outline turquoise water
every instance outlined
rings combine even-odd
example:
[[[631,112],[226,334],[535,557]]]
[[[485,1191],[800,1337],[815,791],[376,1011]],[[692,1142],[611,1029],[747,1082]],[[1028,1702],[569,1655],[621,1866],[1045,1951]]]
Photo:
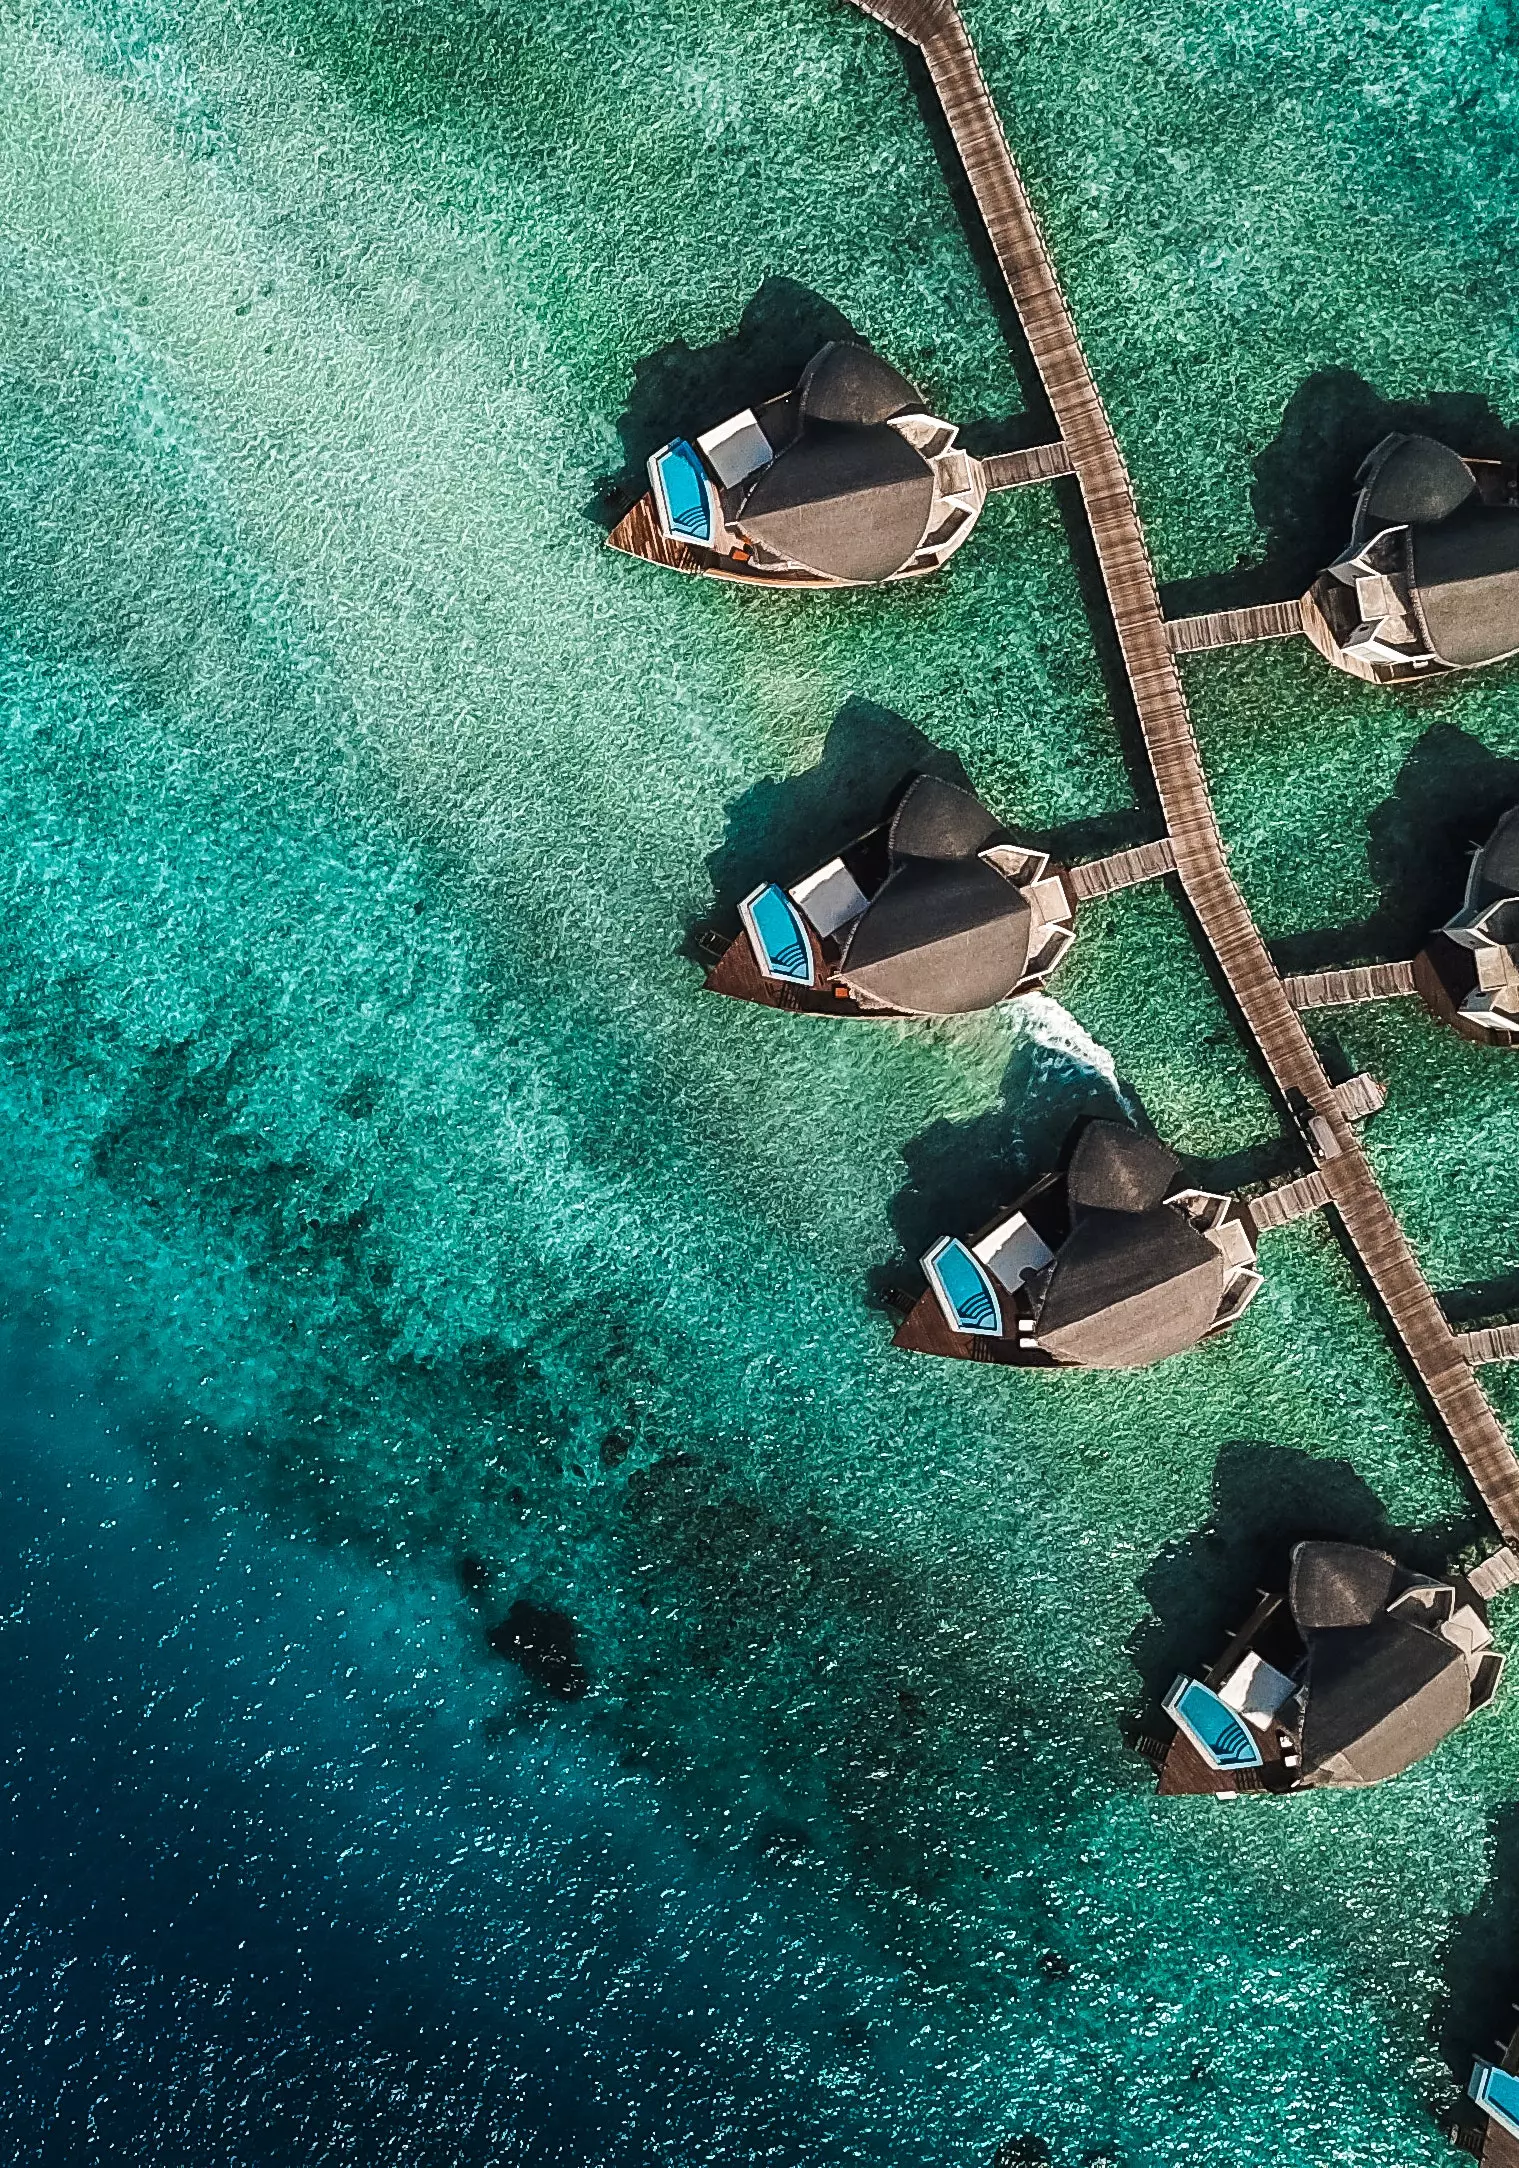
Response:
[[[727,337],[767,279],[822,295],[965,423],[1018,417],[1019,379],[897,52],[839,0],[358,9],[312,0],[143,7],[0,0],[0,780],[5,888],[0,1061],[8,1395],[6,2019],[26,2082],[4,2112],[17,2161],[851,2160],[1402,2163],[1443,2160],[1460,2061],[1506,2014],[1500,1865],[1519,1752],[1511,1701],[1382,1792],[1269,1806],[1161,1803],[1119,1736],[1162,1653],[1204,1654],[1251,1580],[1255,1539],[1327,1510],[1470,1543],[1482,1528],[1329,1231],[1310,1222],[1273,1239],[1266,1290],[1227,1340],[1138,1378],[997,1376],[898,1357],[872,1289],[943,1195],[1001,1200],[1082,1110],[1137,1099],[1178,1149],[1225,1162],[1276,1137],[1276,1120],[1171,895],[1141,890],[1090,910],[1053,1000],[951,1027],[825,1028],[701,998],[681,949],[738,806],[817,763],[839,713],[869,702],[956,753],[999,812],[1042,829],[1132,810],[1134,791],[1055,497],[998,499],[945,576],[910,593],[769,600],[664,578],[605,551],[587,508],[625,456],[617,425],[648,355]],[[1519,415],[1507,241],[1518,202],[1508,21],[1481,9],[982,4],[970,14],[1126,448],[1166,582],[1258,559],[1279,516],[1269,455],[1314,379],[1353,369],[1391,400],[1470,392]],[[1188,678],[1234,864],[1272,940],[1366,920],[1406,869],[1378,854],[1380,809],[1471,746],[1519,757],[1513,673],[1392,703],[1285,647],[1196,663]],[[1343,1049],[1392,1085],[1370,1146],[1436,1284],[1470,1288],[1514,1274],[1512,1068],[1391,1009],[1335,1024]],[[589,1692],[565,1702],[488,1647],[515,1602],[572,1617]]]

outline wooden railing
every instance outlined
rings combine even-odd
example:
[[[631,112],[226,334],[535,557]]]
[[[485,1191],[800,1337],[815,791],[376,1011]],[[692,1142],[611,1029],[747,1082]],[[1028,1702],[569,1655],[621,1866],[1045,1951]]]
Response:
[[[1242,1019],[1284,1100],[1312,1124],[1318,1176],[1422,1386],[1502,1534],[1519,1540],[1519,1462],[1416,1260],[1229,870],[1128,473],[974,49],[953,0],[853,0],[920,49],[1080,487],[1123,661],[1183,889],[1230,989]]]

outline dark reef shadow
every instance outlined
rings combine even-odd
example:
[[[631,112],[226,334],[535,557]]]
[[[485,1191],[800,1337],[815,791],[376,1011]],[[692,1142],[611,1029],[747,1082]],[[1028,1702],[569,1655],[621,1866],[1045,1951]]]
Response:
[[[1378,1497],[1348,1462],[1266,1444],[1241,1441],[1223,1447],[1214,1476],[1212,1512],[1206,1527],[1165,1547],[1138,1584],[1151,1613],[1128,1643],[1127,1652],[1140,1682],[1144,1718],[1152,1717],[1176,1673],[1208,1666],[1251,1608],[1257,1588],[1284,1588],[1292,1544],[1306,1537],[1337,1537],[1386,1549],[1417,1571],[1445,1573],[1455,1555],[1480,1537],[1484,1522],[1475,1510],[1420,1530],[1392,1526]]]
[[[810,358],[828,341],[858,337],[848,319],[831,302],[789,277],[767,277],[745,308],[736,333],[696,349],[677,338],[636,363],[627,407],[617,424],[625,459],[620,471],[601,479],[586,514],[594,523],[611,528],[647,488],[646,463],[653,451],[677,436],[694,438],[735,412],[791,391]]]
[[[909,1178],[892,1201],[891,1218],[901,1253],[870,1271],[867,1297],[876,1306],[901,1312],[915,1301],[925,1285],[918,1260],[940,1235],[971,1233],[1014,1202],[1035,1178],[1064,1166],[1088,1118],[1126,1119],[1133,1095],[1039,1041],[1027,1038],[1016,1047],[1004,1073],[999,1104],[968,1121],[937,1120],[902,1148]]]
[[[1374,911],[1356,925],[1293,936],[1271,943],[1273,956],[1283,970],[1301,972],[1411,957],[1461,903],[1471,851],[1486,841],[1501,814],[1519,801],[1519,760],[1495,754],[1452,723],[1437,723],[1423,734],[1406,758],[1389,797],[1374,809],[1368,820],[1368,866],[1382,896]]]
[[[583,1698],[589,1689],[589,1679],[579,1654],[577,1629],[573,1619],[559,1611],[521,1599],[514,1602],[503,1620],[487,1631],[486,1640],[491,1652],[516,1664],[532,1683],[558,1700],[571,1701]]]
[[[827,861],[878,823],[909,776],[927,772],[974,793],[978,788],[958,754],[940,746],[897,712],[863,699],[850,699],[835,716],[816,765],[798,774],[758,781],[729,806],[724,840],[706,861],[714,900],[687,929],[681,953],[708,962],[711,937],[730,937],[738,929],[738,900],[766,879],[787,884]],[[1031,826],[1016,811],[994,803],[991,808],[1022,840],[1068,864],[1143,842],[1153,831],[1132,807],[1054,827]]]
[[[958,1997],[989,1992],[969,1979],[967,1932],[974,1940],[999,1845],[998,1818],[967,1814],[966,1800],[979,1793],[1049,1836],[1069,1810],[1061,1775],[1022,1743],[1031,1712],[1015,1661],[911,1561],[699,1452],[679,1451],[635,1472],[625,1494],[626,1583],[651,1610],[613,1717],[629,1768],[674,1761],[666,1775],[697,1807],[698,1840],[727,1841],[730,1815],[754,1862],[774,1874],[819,1873],[855,1898],[868,1885],[867,1933],[890,1953]],[[1062,1925],[1035,1895],[1022,1936],[1026,1960],[995,1983],[998,1996],[1045,1992],[1048,1960],[1039,1956],[1040,1913],[1057,1959]]]
[[[1028,2131],[1018,2134],[998,2145],[992,2158],[991,2168],[1050,2168],[1053,2157],[1047,2142],[1037,2132]]]
[[[1265,558],[1221,572],[1169,584],[1162,593],[1166,616],[1175,618],[1301,596],[1347,541],[1355,494],[1355,474],[1363,458],[1383,436],[1394,430],[1428,434],[1473,457],[1519,458],[1519,440],[1486,398],[1465,392],[1434,393],[1421,400],[1388,400],[1353,370],[1338,368],[1315,372],[1292,393],[1276,435],[1253,461],[1252,509],[1266,539]]]
[[[1443,1954],[1445,1993],[1431,2020],[1431,2033],[1463,2094],[1477,2054],[1496,2060],[1495,2050],[1505,2046],[1519,2019],[1519,1883],[1519,1805],[1507,1804],[1496,1809],[1489,1823],[1491,1864],[1485,1886],[1471,1910],[1453,1921]],[[1482,2120],[1473,2108],[1463,2120]]]

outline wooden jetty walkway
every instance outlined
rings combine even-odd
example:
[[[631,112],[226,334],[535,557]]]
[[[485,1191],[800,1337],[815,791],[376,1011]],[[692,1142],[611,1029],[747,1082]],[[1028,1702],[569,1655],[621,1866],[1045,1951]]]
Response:
[[[852,0],[921,51],[1079,485],[1181,886],[1224,975],[1249,1033],[1288,1107],[1301,1110],[1320,1182],[1423,1387],[1502,1535],[1519,1542],[1519,1462],[1414,1255],[1230,872],[1127,470],[971,41],[953,0]]]
[[[1264,640],[1302,635],[1303,625],[1299,599],[1167,621],[1166,634],[1174,653],[1193,653]]]
[[[1175,853],[1169,839],[1162,839],[1071,867],[1065,874],[1065,886],[1076,903],[1114,893],[1164,876],[1176,870]]]
[[[1256,1234],[1288,1225],[1326,1207],[1329,1201],[1329,1193],[1320,1173],[1313,1171],[1290,1182],[1280,1184],[1248,1202],[1248,1209]]]
[[[1361,1004],[1366,1002],[1413,995],[1417,991],[1413,962],[1401,961],[1287,977],[1282,981],[1289,1001],[1298,1011]]]
[[[1474,1364],[1519,1359],[1519,1324],[1510,1323],[1458,1333],[1456,1337],[1468,1361]]]
[[[993,455],[980,462],[987,492],[1008,490],[1051,481],[1073,474],[1074,470],[1069,452],[1059,440],[1010,453]]]

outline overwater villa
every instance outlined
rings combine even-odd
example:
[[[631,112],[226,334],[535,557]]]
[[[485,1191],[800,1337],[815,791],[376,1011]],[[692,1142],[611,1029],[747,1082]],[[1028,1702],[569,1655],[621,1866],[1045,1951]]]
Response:
[[[740,903],[741,931],[706,978],[709,990],[793,1011],[875,1017],[967,1013],[1041,987],[1073,941],[1074,897],[1047,855],[1021,844],[971,793],[926,774],[911,778],[880,824],[789,888],[766,882]]]
[[[918,1352],[1029,1367],[1137,1368],[1172,1356],[1225,1329],[1240,1316],[1263,1284],[1255,1263],[1257,1227],[1248,1204],[1186,1184],[1180,1159],[1158,1140],[1120,1123],[1095,1119],[1083,1126],[1064,1173],[1048,1174],[976,1236],[940,1238],[921,1260],[928,1286],[896,1333],[896,1346]]]
[[[1488,1045],[1519,1046],[1519,806],[1504,814],[1487,842],[1473,854],[1461,906],[1412,961],[1358,966],[1288,977],[1284,983],[1293,1005],[1303,1011],[1418,994],[1432,1011],[1468,1039]]]
[[[1513,503],[1513,473],[1496,461],[1468,460],[1428,435],[1391,434],[1374,448],[1356,475],[1360,486],[1348,545],[1302,600],[1303,630],[1330,662],[1370,683],[1391,684],[1491,664],[1519,653],[1519,508]]]
[[[691,442],[680,437],[655,452],[648,462],[650,488],[608,537],[611,546],[673,569],[780,587],[841,587],[919,576],[937,569],[967,538],[981,513],[988,487],[982,464],[958,445],[956,426],[928,414],[921,393],[906,379],[864,345],[839,341],[824,346],[807,365],[794,391],[730,417]]]
[[[1458,2139],[1479,2157],[1483,2168],[1519,2168],[1519,2031],[1515,2032],[1505,2047],[1498,2046],[1498,2061],[1477,2058],[1468,2090],[1470,2097],[1485,2115],[1486,2125],[1471,2133],[1457,2132]]]
[[[1461,910],[1426,945],[1414,966],[1415,984],[1428,1005],[1468,1037],[1488,1044],[1519,1045],[1519,810],[1517,806],[1504,815],[1486,844],[1472,858]]]
[[[1377,1784],[1418,1762],[1494,1696],[1505,1665],[1488,1628],[1485,1600],[1464,1576],[1445,1582],[1407,1571],[1384,1552],[1348,1543],[1309,1540],[1294,1547],[1286,1593],[1266,1593],[1204,1677],[1177,1677],[1163,1704],[1176,1729],[1159,1769],[1162,1793],[1273,1793]]]

